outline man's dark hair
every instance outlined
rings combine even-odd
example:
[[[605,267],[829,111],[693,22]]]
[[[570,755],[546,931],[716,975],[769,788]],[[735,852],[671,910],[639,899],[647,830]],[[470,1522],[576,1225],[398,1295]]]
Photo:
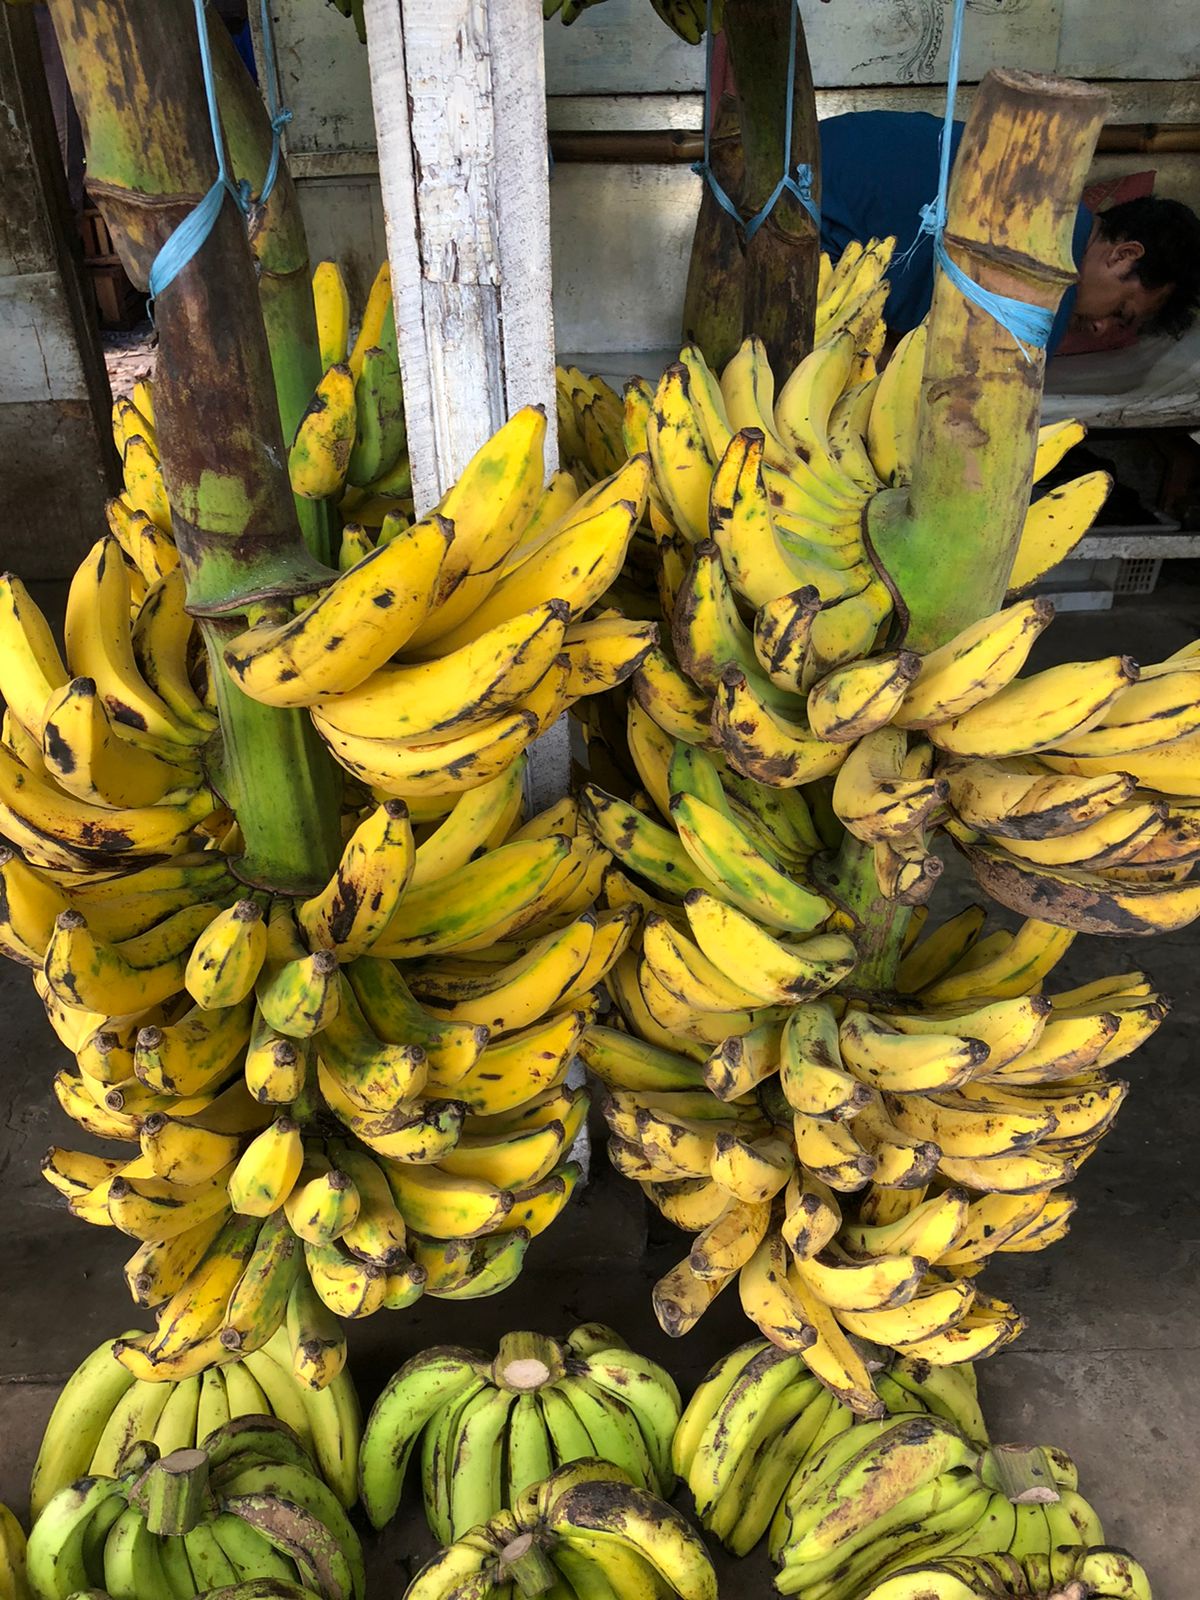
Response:
[[[1096,213],[1100,234],[1110,242],[1133,241],[1142,244],[1145,254],[1133,265],[1133,274],[1150,290],[1172,285],[1171,294],[1152,322],[1153,329],[1178,337],[1186,332],[1200,308],[1200,219],[1186,204],[1169,198],[1144,197],[1125,202]]]

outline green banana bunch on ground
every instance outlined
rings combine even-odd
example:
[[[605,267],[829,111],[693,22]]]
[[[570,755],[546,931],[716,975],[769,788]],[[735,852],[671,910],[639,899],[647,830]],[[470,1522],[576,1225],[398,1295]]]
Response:
[[[771,1527],[771,1551],[780,1568],[775,1581],[782,1594],[802,1593],[817,1600],[850,1600],[863,1594],[864,1586],[917,1563],[989,1556],[996,1565],[1050,1586],[1091,1547],[1103,1544],[1103,1532],[1095,1511],[1077,1490],[1074,1466],[1061,1452],[1017,1447],[979,1448],[950,1423],[930,1415],[856,1423],[827,1441],[799,1465],[787,1487]]]
[[[1104,1546],[1092,1548],[1061,1547],[1050,1563],[1036,1563],[1032,1572],[1023,1564],[1004,1557],[950,1557],[934,1563],[905,1566],[862,1593],[862,1600],[1150,1600],[1151,1590],[1144,1570],[1131,1555],[1118,1547]]]
[[[119,1600],[180,1599],[260,1579],[301,1586],[326,1600],[360,1600],[365,1590],[361,1545],[344,1509],[291,1429],[274,1419],[256,1415],[225,1423],[207,1437],[203,1448],[183,1447],[161,1457],[153,1444],[137,1441],[125,1452],[113,1476],[89,1475],[56,1492],[37,1518],[27,1546],[27,1575],[34,1600],[65,1600],[77,1591],[101,1587]]]
[[[244,1582],[205,1591],[203,1600],[320,1600],[318,1593],[312,1589],[278,1579],[252,1579]],[[77,1591],[69,1600],[117,1600],[100,1589],[89,1589],[85,1591]]]
[[[20,1523],[8,1506],[0,1505],[0,1600],[29,1600],[30,1594],[26,1577],[26,1537]]]
[[[405,1600],[448,1600],[469,1595],[475,1600],[506,1600],[511,1594],[600,1595],[679,1597],[683,1600],[717,1600],[716,1577],[703,1543],[681,1516],[657,1496],[633,1484],[621,1470],[599,1459],[587,1459],[564,1465],[522,1494],[515,1510],[501,1512],[444,1549],[421,1569],[406,1592]]]
[[[892,591],[862,533],[873,498],[911,482],[926,330],[909,334],[879,371],[891,241],[871,241],[822,266],[815,351],[781,384],[752,338],[719,375],[689,346],[656,386],[628,384],[622,438],[630,459],[652,463],[644,515],[608,601],[659,626],[659,638],[623,688],[574,708],[591,776],[578,797],[584,823],[615,861],[599,889],[602,907],[637,907],[641,926],[605,981],[615,1009],[588,1030],[581,1053],[603,1086],[611,1161],[696,1242],[653,1292],[661,1326],[682,1335],[734,1281],[747,1314],[859,1415],[883,1414],[860,1340],[941,1366],[980,1358],[1008,1345],[1024,1327],[1020,1312],[977,1282],[989,1254],[1041,1250],[1066,1235],[1074,1202],[1061,1192],[1109,1129],[1129,1086],[1110,1070],[1158,1028],[1167,1006],[1141,972],[1051,993],[1048,980],[1078,932],[1173,931],[1200,914],[1192,801],[1200,780],[1190,749],[1200,704],[1194,647],[1142,671],[1124,656],[1018,676],[1054,613],[1046,600],[1018,596],[1085,532],[1109,488],[1104,473],[1077,478],[1031,504],[1014,569],[1011,603],[926,655],[905,648]],[[572,368],[560,374],[559,408],[567,455],[581,479],[613,469],[613,393]],[[984,889],[1025,921],[989,932],[979,906],[935,924],[926,905],[942,870],[937,829],[962,852]],[[1032,473],[1040,481],[1083,434],[1075,423],[1041,430]],[[859,956],[889,923],[900,959],[864,976]],[[848,860],[863,880],[852,907],[839,874]]]
[[[746,1556],[768,1531],[796,1476],[825,1445],[854,1427],[855,1414],[807,1371],[803,1360],[766,1341],[750,1341],[716,1363],[690,1400],[675,1434],[672,1456],[674,1469],[689,1485],[698,1519],[733,1555]],[[978,1449],[987,1445],[987,1432],[975,1394],[974,1370],[969,1364],[937,1368],[899,1358],[874,1380],[890,1419],[909,1413],[932,1415],[956,1428]]]
[[[410,1359],[392,1378],[371,1411],[362,1439],[360,1479],[364,1507],[373,1526],[380,1529],[396,1514],[409,1464],[418,1452],[426,1519],[439,1542],[449,1543],[503,1511],[514,1511],[524,1494],[562,1465],[598,1456],[642,1489],[666,1498],[674,1488],[671,1452],[681,1401],[673,1380],[661,1367],[632,1351],[614,1330],[595,1323],[578,1326],[562,1341],[523,1331],[504,1336],[493,1361],[481,1353],[454,1347],[434,1347]]]
[[[138,1442],[153,1444],[161,1456],[204,1445],[215,1430],[244,1416],[275,1417],[295,1434],[345,1508],[357,1499],[357,1468],[362,1416],[350,1372],[344,1369],[322,1390],[294,1378],[291,1346],[282,1328],[259,1350],[176,1383],[139,1380],[115,1357],[115,1340],[105,1340],[80,1364],[61,1391],[46,1427],[32,1475],[29,1506],[35,1521],[57,1492],[83,1477],[115,1477],[121,1459]]]

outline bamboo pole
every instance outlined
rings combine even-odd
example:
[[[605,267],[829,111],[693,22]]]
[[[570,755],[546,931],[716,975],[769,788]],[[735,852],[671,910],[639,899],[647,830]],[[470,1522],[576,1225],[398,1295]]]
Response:
[[[870,506],[869,537],[898,594],[909,648],[930,650],[1001,604],[1028,504],[1045,366],[1041,350],[1022,357],[1012,336],[939,273],[935,283],[921,393],[914,480],[909,490],[878,497]],[[1104,90],[1071,81],[1007,70],[989,72],[977,92],[963,135],[950,187],[945,241],[950,256],[976,281],[991,290],[1054,311],[1075,274],[1071,245],[1078,200],[1108,103]]]
[[[253,884],[286,892],[307,892],[325,882],[337,858],[340,777],[304,712],[269,711],[246,699],[227,679],[219,651],[234,618],[258,601],[311,590],[330,576],[305,550],[298,528],[252,257],[241,215],[227,200],[204,244],[158,299],[159,362],[155,388],[157,434],[191,611],[200,617],[221,702],[224,748],[217,760],[220,790],[237,811],[246,847],[238,870]],[[194,21],[189,0],[52,0],[52,14],[84,132],[90,185],[132,281],[143,286],[161,246],[209,187],[216,167]]]

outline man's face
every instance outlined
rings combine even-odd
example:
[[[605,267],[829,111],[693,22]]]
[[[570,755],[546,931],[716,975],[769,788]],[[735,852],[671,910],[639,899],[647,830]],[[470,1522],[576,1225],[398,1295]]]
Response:
[[[1140,242],[1128,240],[1112,241],[1097,233],[1085,251],[1081,265],[1075,307],[1071,324],[1073,330],[1094,335],[1120,331],[1137,333],[1149,323],[1170,297],[1172,284],[1150,290],[1136,275],[1136,264],[1145,252]]]

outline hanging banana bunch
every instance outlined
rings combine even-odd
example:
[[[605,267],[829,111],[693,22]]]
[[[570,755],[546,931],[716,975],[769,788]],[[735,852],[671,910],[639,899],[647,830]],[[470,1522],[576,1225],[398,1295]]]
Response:
[[[779,385],[760,344],[748,339],[719,376],[689,346],[653,389],[636,378],[627,386],[622,436],[629,458],[652,466],[645,515],[614,593],[629,613],[659,620],[659,637],[621,692],[576,707],[592,773],[577,800],[585,828],[614,858],[600,885],[603,908],[636,908],[640,929],[606,978],[613,1010],[588,1028],[580,1048],[601,1092],[611,1159],[694,1243],[653,1292],[657,1317],[668,1333],[685,1334],[722,1290],[736,1283],[747,1316],[857,1414],[883,1414],[869,1352],[879,1346],[936,1366],[978,1359],[1010,1344],[1024,1326],[1016,1307],[985,1292],[978,1276],[992,1253],[1039,1251],[1065,1235],[1075,1203],[1064,1190],[1110,1127],[1129,1086],[1111,1070],[1157,1029],[1168,1006],[1141,971],[1067,987],[1053,973],[1078,933],[1173,932],[1200,916],[1200,888],[1189,875],[1200,850],[1200,649],[1141,668],[1126,656],[1025,671],[1054,607],[1027,589],[1081,539],[1110,487],[1106,474],[1088,473],[1032,501],[1003,607],[929,653],[904,648],[904,612],[864,533],[871,500],[912,480],[925,328],[913,331],[879,372],[890,241],[871,241],[822,266],[817,348]],[[981,905],[937,923],[927,908],[942,869],[941,839],[959,849],[983,889],[1022,920],[989,928]],[[581,423],[613,409],[595,381],[561,374],[559,406],[587,475],[612,464]],[[1083,434],[1072,422],[1041,429],[1033,471],[1039,482]],[[868,897],[851,902],[837,862],[851,850],[871,868]],[[888,970],[863,972],[878,928],[904,930]]]
[[[211,767],[220,720],[205,651],[187,611],[147,383],[115,410],[126,488],[70,586],[64,652],[19,579],[0,581],[4,721],[0,757],[4,953],[28,966],[54,1029],[75,1059],[53,1085],[62,1109],[114,1154],[52,1147],[42,1170],[76,1216],[131,1237],[126,1276],[135,1305],[155,1313],[156,1329],[117,1340],[117,1358],[139,1382],[190,1381],[212,1366],[249,1360],[267,1347],[310,1389],[331,1384],[346,1359],[341,1320],[408,1306],[423,1293],[462,1301],[498,1292],[516,1279],[530,1243],[566,1207],[581,1172],[570,1154],[589,1100],[565,1080],[603,979],[634,933],[636,910],[593,910],[609,856],[570,806],[524,816],[526,752],[568,705],[627,679],[657,640],[656,627],[615,616],[585,619],[616,577],[644,504],[650,470],[640,461],[595,484],[586,503],[557,479],[543,489],[544,416],[526,407],[487,444],[428,519],[387,511],[377,541],[363,526],[346,532],[341,573],[296,608],[262,611],[225,644],[225,670],[244,693],[268,706],[303,708],[345,773],[342,853],[326,885],[306,898],[248,889],[236,876],[241,832]],[[314,285],[326,378],[291,451],[297,490],[373,498],[407,472],[395,377],[386,268],[377,281],[354,346],[341,276],[323,263]]]

